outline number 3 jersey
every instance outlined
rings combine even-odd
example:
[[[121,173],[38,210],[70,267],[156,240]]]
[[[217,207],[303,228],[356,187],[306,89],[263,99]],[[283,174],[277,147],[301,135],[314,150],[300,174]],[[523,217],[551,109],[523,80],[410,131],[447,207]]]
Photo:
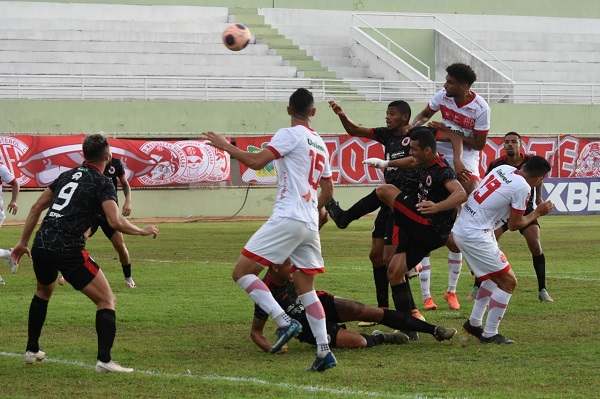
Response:
[[[98,168],[85,162],[82,166],[70,170],[61,174],[48,188],[54,193],[47,213],[35,237],[33,246],[54,251],[70,251],[83,249],[85,245],[84,234],[93,222],[102,211],[102,203],[107,200],[117,201],[117,196],[113,183]]]
[[[275,165],[277,169],[278,179],[278,191],[272,216],[284,217],[304,222],[310,230],[318,231],[317,189],[321,178],[328,179],[332,176],[329,161],[329,153],[323,140],[317,133],[310,129],[301,125],[297,125],[290,128],[279,129],[266,147],[276,155]]]
[[[511,210],[520,213],[524,214],[530,194],[531,188],[524,178],[519,174],[517,168],[507,165],[503,165],[493,169],[469,196],[452,230],[454,234],[466,239],[480,239],[496,229],[508,220]]]

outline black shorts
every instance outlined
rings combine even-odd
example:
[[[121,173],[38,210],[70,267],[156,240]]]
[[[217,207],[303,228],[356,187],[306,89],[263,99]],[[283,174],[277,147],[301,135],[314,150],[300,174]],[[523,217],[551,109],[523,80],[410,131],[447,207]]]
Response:
[[[116,231],[109,224],[104,214],[101,215],[99,215],[91,227],[91,232],[89,236],[90,237],[94,235],[100,226],[102,230],[107,238],[111,241],[112,237]]]
[[[335,307],[334,296],[324,291],[317,291],[317,294],[325,312],[326,318],[326,326],[327,332],[330,338],[330,342],[329,343],[331,347],[336,348],[337,346],[337,337],[338,331],[342,328],[346,329],[345,325],[337,324],[340,322],[338,313]],[[308,343],[316,346],[316,341],[307,320],[303,325],[303,330],[297,337],[300,342]]]
[[[394,202],[394,212],[395,222],[399,229],[398,233],[399,237],[396,253],[406,253],[406,257],[408,270],[413,268],[430,252],[445,245],[447,237],[442,237],[436,233],[430,221],[422,215],[416,209],[416,204],[415,199],[400,193]]]
[[[386,205],[382,205],[380,209],[374,222],[372,233],[372,238],[385,238],[386,234],[386,227],[388,219],[392,216],[392,212],[390,208]]]
[[[56,281],[59,270],[66,280],[77,290],[81,290],[91,282],[98,273],[99,267],[86,250],[62,252],[60,251],[51,251],[41,248],[33,247],[31,251],[32,254],[33,266],[37,281],[44,285],[49,285]]]
[[[538,225],[536,226],[540,227],[538,220],[539,219],[535,219],[527,225],[520,229],[519,228],[519,232],[523,235],[525,230],[531,226]],[[525,216],[533,212],[533,208],[527,207],[525,212],[524,215]],[[504,223],[502,226],[503,232],[505,232],[509,230],[508,225],[508,223]]]

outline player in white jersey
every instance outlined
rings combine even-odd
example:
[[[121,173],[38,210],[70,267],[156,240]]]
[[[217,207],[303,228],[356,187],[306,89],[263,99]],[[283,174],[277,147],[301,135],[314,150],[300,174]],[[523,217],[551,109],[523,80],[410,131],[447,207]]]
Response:
[[[409,128],[413,128],[426,123],[436,112],[441,111],[442,122],[431,122],[427,125],[438,130],[437,140],[443,142],[438,145],[438,149],[454,169],[459,180],[469,195],[479,182],[479,153],[485,146],[490,127],[490,109],[486,101],[470,89],[472,84],[476,81],[476,74],[470,66],[462,63],[455,63],[446,68],[447,75],[443,88],[431,98],[428,104],[414,119]],[[448,288],[444,297],[451,309],[458,310],[460,306],[455,292],[462,267],[462,254],[450,252],[448,256]],[[463,154],[461,159],[455,159],[448,135],[458,134],[463,143]],[[424,298],[430,291],[430,267],[420,277],[421,287]],[[425,310],[438,308],[431,297],[425,299]],[[423,265],[430,264],[429,257],[425,257]]]
[[[18,210],[17,200],[20,188],[18,182],[13,173],[4,165],[0,164],[0,225],[1,227],[5,218],[4,206],[2,196],[2,185],[7,184],[11,186],[12,192],[11,200],[6,209],[6,211],[15,216]],[[12,273],[16,272],[18,265],[12,261],[10,255],[11,251],[6,249],[0,249],[0,257],[6,259],[10,266]],[[4,279],[0,275],[0,285],[4,285],[5,283]]]
[[[538,186],[551,168],[547,160],[539,156],[534,156],[519,170],[509,165],[504,165],[492,170],[469,196],[458,219],[454,225],[448,247],[454,245],[463,253],[472,272],[482,282],[470,318],[462,327],[466,332],[479,338],[481,343],[511,344],[515,342],[498,334],[498,326],[504,315],[511,296],[517,284],[516,278],[505,256],[499,247],[494,234],[496,228],[507,222],[510,230],[518,230],[537,218],[547,214],[552,210],[552,203],[548,201],[541,203],[533,212],[524,216],[532,187]],[[489,307],[485,327],[482,327],[484,312]]]
[[[323,207],[333,197],[333,184],[328,152],[323,140],[311,127],[310,122],[316,112],[312,92],[302,88],[291,94],[287,111],[291,118],[291,128],[280,129],[273,137],[267,147],[256,153],[243,151],[232,145],[222,136],[212,132],[204,133],[212,146],[228,152],[233,158],[258,171],[274,160],[278,173],[278,191],[273,212],[270,218],[250,239],[244,248],[232,273],[233,280],[249,294],[252,300],[274,319],[278,326],[278,339],[271,350],[272,354],[278,353],[287,342],[302,331],[301,323],[290,318],[276,301],[268,288],[258,276],[264,268],[283,263],[289,257],[293,266],[294,282],[298,296],[306,310],[307,318],[317,344],[317,357],[308,371],[323,371],[338,364],[329,347],[324,310],[314,288],[314,276],[324,271],[324,262],[322,258],[319,231],[319,213],[324,211]],[[319,186],[322,190],[317,194]]]

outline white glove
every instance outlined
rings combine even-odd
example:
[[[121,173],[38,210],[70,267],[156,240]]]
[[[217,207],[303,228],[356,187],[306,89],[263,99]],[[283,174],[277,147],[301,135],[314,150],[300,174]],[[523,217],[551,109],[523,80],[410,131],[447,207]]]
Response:
[[[387,167],[389,162],[388,161],[377,158],[369,158],[365,160],[362,163],[373,167],[380,168],[385,168]]]

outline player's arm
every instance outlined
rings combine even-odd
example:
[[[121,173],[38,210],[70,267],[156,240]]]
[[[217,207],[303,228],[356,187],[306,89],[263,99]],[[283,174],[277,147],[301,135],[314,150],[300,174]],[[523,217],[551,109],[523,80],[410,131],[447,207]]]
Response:
[[[358,125],[351,120],[345,113],[341,107],[334,100],[330,100],[329,104],[333,111],[339,118],[342,125],[347,133],[352,136],[357,137],[363,137],[371,139],[376,141],[376,137],[372,130],[373,129],[363,127]]]
[[[117,203],[113,199],[108,199],[102,202],[102,208],[109,224],[112,228],[125,234],[147,236],[152,234],[155,239],[159,230],[157,226],[153,225],[149,225],[141,228],[133,224],[119,214]]]
[[[264,328],[266,324],[267,320],[262,320],[254,316],[252,324],[251,335],[252,341],[265,352],[269,352],[272,347],[271,343],[268,341],[264,335]]]
[[[36,226],[43,211],[49,207],[52,201],[53,193],[50,188],[46,188],[38,199],[31,208],[25,222],[20,240],[13,248],[11,252],[11,257],[15,263],[18,263],[23,254],[27,254],[30,258],[31,254],[28,245],[29,241],[34,229]]]
[[[363,161],[363,163],[371,167],[380,168],[392,167],[396,167],[401,169],[405,169],[416,168],[418,165],[413,157],[409,156],[409,157],[402,158],[388,161],[377,158],[369,158]]]
[[[535,187],[535,196],[536,196],[535,200],[536,206],[539,206],[543,201],[542,191],[543,181],[541,183]]]
[[[334,187],[333,178],[321,178],[319,182],[320,190],[318,197],[318,204],[317,206],[320,211],[333,197]]]
[[[417,210],[423,214],[431,214],[451,209],[459,206],[466,201],[467,195],[464,189],[457,179],[447,180],[445,184],[446,189],[450,192],[450,195],[444,200],[437,203],[430,201],[423,201],[417,204]]]
[[[551,212],[553,208],[553,205],[551,201],[546,201],[541,203],[528,215],[524,216],[524,211],[519,211],[512,208],[509,216],[508,225],[509,230],[513,231],[518,230],[526,226],[536,219],[547,214]]]
[[[408,125],[404,127],[404,131],[406,132],[411,130],[419,126],[421,126],[428,122],[431,118],[436,112],[436,111],[431,110],[427,104],[424,109],[418,114],[417,114],[413,120],[413,122]]]
[[[126,177],[126,174],[121,174],[123,175],[119,176],[119,180],[121,183],[122,188],[125,199],[125,201],[122,208],[122,215],[128,217],[131,213],[131,188],[129,183]]]
[[[254,153],[243,151],[238,148],[227,141],[224,136],[210,131],[202,133],[206,137],[210,144],[214,147],[227,152],[235,159],[254,170],[260,170],[262,169],[271,162],[276,159],[276,155],[269,149],[262,149],[260,152]]]
[[[12,192],[11,202],[7,205],[7,212],[15,216],[18,210],[17,200],[19,195],[20,187],[20,186],[16,178],[10,183],[10,184]]]

